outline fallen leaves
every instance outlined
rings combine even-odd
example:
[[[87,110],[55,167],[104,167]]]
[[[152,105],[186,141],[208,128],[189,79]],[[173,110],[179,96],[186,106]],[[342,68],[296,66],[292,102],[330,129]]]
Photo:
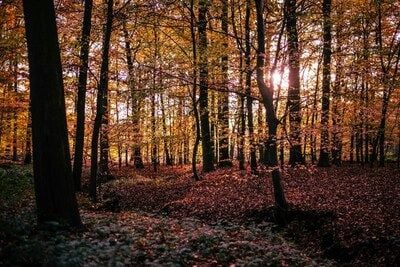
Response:
[[[372,168],[353,165],[351,166],[325,168],[307,167],[287,168],[283,169],[284,186],[289,204],[301,210],[335,214],[335,218],[330,219],[329,224],[320,228],[321,236],[315,233],[305,232],[300,235],[292,231],[299,231],[293,228],[287,237],[293,236],[303,246],[311,245],[309,250],[317,253],[321,248],[321,242],[323,231],[329,231],[334,232],[334,242],[350,251],[354,250],[350,260],[355,262],[393,262],[399,253],[397,244],[400,239],[400,186],[399,182],[400,174],[398,169],[392,167],[384,168]],[[208,222],[220,220],[242,222],[247,220],[252,211],[260,211],[273,205],[272,188],[268,170],[263,171],[260,176],[252,176],[249,171],[240,171],[232,169],[219,169],[214,172],[206,174],[200,182],[193,182],[185,172],[174,179],[156,183],[152,181],[135,183],[133,180],[127,187],[122,179],[118,185],[111,184],[109,189],[117,195],[126,210],[139,210],[143,208],[150,212],[166,212],[170,216],[179,218],[196,217]],[[310,222],[305,221],[297,226],[303,227]],[[161,171],[158,175],[163,176]]]
[[[283,170],[286,195],[292,207],[289,226],[279,232],[271,222],[272,190],[268,170],[262,171],[260,176],[252,176],[249,171],[238,171],[234,168],[217,170],[203,176],[203,180],[194,183],[188,168],[173,168],[177,170],[175,174],[170,168],[163,168],[156,173],[147,169],[135,174],[132,169],[121,170],[116,180],[101,186],[103,200],[108,200],[99,205],[91,205],[83,194],[78,194],[83,221],[87,227],[85,232],[74,232],[62,230],[46,231],[35,228],[33,202],[29,189],[16,192],[16,196],[26,199],[17,203],[28,203],[23,210],[18,204],[12,209],[0,204],[1,247],[0,252],[0,264],[73,265],[95,266],[100,265],[122,266],[127,265],[252,265],[305,266],[338,264],[326,257],[341,263],[359,265],[382,265],[395,263],[400,251],[400,201],[399,170],[394,168],[373,169],[350,166],[348,167],[320,169],[314,167],[288,168]],[[2,179],[8,185],[11,179]],[[112,212],[104,210],[119,207]]]

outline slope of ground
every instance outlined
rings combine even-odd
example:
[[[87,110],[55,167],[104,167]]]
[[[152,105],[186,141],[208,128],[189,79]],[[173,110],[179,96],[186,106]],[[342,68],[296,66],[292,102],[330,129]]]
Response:
[[[35,227],[35,220],[32,193],[32,175],[23,167],[13,167],[8,170],[0,169],[0,190],[1,194],[0,211],[0,266],[144,266],[189,266],[193,265],[202,266],[235,265],[244,266],[330,266],[330,262],[326,260],[313,260],[284,239],[280,234],[275,232],[273,224],[266,222],[259,223],[251,222],[244,224],[223,221],[206,223],[196,218],[175,218],[138,211],[106,212],[87,202],[83,195],[79,195],[82,219],[85,225],[84,229],[73,231],[63,230],[61,226],[55,222],[48,223],[45,230]],[[139,184],[147,181],[142,177]],[[153,196],[148,192],[147,199]],[[11,193],[12,199],[6,196]],[[123,183],[115,184],[121,187]]]
[[[394,265],[399,263],[400,243],[400,171],[394,167],[380,168],[353,166],[337,167],[322,169],[311,167],[284,168],[283,175],[287,198],[292,207],[288,217],[289,225],[283,232],[286,237],[293,240],[310,255],[332,258],[340,263],[359,265]],[[134,176],[124,178],[111,183],[105,190],[105,195],[115,199],[122,210],[142,210],[165,213],[176,218],[195,217],[205,221],[235,221],[239,223],[249,221],[273,221],[270,207],[273,205],[271,183],[268,170],[264,170],[260,176],[253,176],[247,171],[239,171],[235,169],[218,170],[204,176],[201,182],[192,182],[190,175],[184,168],[179,176],[179,169],[175,168],[176,175],[171,179],[163,179],[163,169],[154,174],[150,169],[144,172],[152,180],[136,182]]]

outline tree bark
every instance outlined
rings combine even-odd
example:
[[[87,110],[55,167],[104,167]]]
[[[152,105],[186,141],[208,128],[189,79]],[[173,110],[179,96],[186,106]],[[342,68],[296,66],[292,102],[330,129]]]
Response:
[[[200,118],[198,110],[197,91],[197,50],[197,46],[195,28],[195,19],[194,4],[194,0],[191,0],[189,9],[190,13],[190,27],[192,47],[193,67],[192,77],[193,81],[192,88],[191,97],[193,105],[193,114],[195,121],[195,130],[196,134],[192,154],[192,167],[193,177],[196,181],[200,180],[197,170],[197,156],[198,148],[200,141],[201,137],[200,124]]]
[[[13,125],[12,130],[12,161],[16,162],[18,159],[18,148],[17,144],[18,134],[18,115],[17,110],[14,110],[12,116]],[[13,68],[14,82],[13,87],[15,96],[19,95],[18,94],[18,61],[16,56],[13,62]]]
[[[241,170],[245,170],[245,156],[244,152],[245,146],[246,122],[245,109],[245,98],[244,94],[239,97],[239,111],[240,123],[237,136],[238,140],[238,153],[239,169]],[[240,51],[240,68],[239,66],[240,74],[240,81],[239,83],[241,87],[241,91],[243,91],[243,71],[242,73],[243,67],[243,60],[242,51]]]
[[[75,140],[75,146],[73,168],[73,178],[76,192],[81,190],[81,180],[83,160],[84,139],[85,125],[85,103],[86,95],[87,75],[88,69],[89,47],[91,27],[92,7],[92,0],[86,0],[85,2],[83,23],[81,39],[80,62],[78,84],[78,95],[76,111],[77,111],[76,129]]]
[[[337,60],[336,69],[336,75],[333,96],[332,121],[332,126],[333,130],[332,137],[332,163],[339,167],[342,161],[342,149],[343,145],[342,138],[342,125],[344,114],[344,109],[341,107],[343,90],[343,66],[342,59],[343,61],[342,52],[342,24],[338,23],[336,30],[336,40],[337,44],[336,55]]]
[[[331,34],[331,0],[323,0],[322,8],[323,14],[323,66],[322,70],[323,74],[322,85],[322,103],[321,126],[321,140],[320,155],[318,163],[318,167],[326,167],[330,166],[329,137],[329,122],[330,100],[331,66],[331,53],[332,55],[331,46],[332,39]]]
[[[165,160],[165,164],[168,166],[172,166],[173,164],[172,158],[171,157],[169,148],[168,144],[167,135],[166,118],[164,102],[164,98],[163,93],[160,93],[160,100],[162,116],[163,137],[164,148]]]
[[[251,4],[250,0],[246,0],[246,4],[245,27],[245,68],[246,72],[245,81],[245,85],[247,108],[248,129],[249,133],[250,153],[250,165],[252,173],[257,173],[256,144],[255,146],[254,130],[253,107],[253,100],[251,94],[251,78],[252,74],[251,65],[251,49],[250,30]]]
[[[223,54],[221,57],[222,86],[223,92],[220,92],[219,97],[218,115],[219,135],[219,158],[218,167],[228,167],[232,166],[229,154],[229,103],[228,82],[229,84],[228,75],[228,34],[228,0],[221,0],[222,4],[221,25],[222,34],[224,34],[222,44],[223,50]]]
[[[209,172],[214,170],[214,158],[212,144],[211,139],[209,118],[208,97],[208,51],[207,30],[206,28],[207,24],[207,18],[206,18],[208,11],[209,0],[200,0],[199,3],[198,28],[199,40],[198,39],[199,63],[199,106],[201,129],[202,144],[203,154],[203,172]]]
[[[81,222],[73,185],[67,130],[63,82],[60,53],[58,41],[54,4],[52,0],[39,0],[35,1],[23,0],[26,35],[28,48],[30,91],[30,100],[32,116],[33,164],[37,214],[39,224],[51,221],[66,223],[72,226],[80,226]]]
[[[25,143],[25,147],[24,164],[26,165],[31,163],[32,161],[32,152],[31,148],[32,144],[31,145],[32,137],[31,112],[31,108],[29,107],[27,118],[26,136]]]
[[[300,91],[300,56],[298,36],[297,25],[296,0],[285,0],[284,5],[286,25],[289,60],[289,75],[288,98],[289,119],[290,141],[290,155],[289,162],[291,165],[304,164],[304,161],[301,148],[301,114]]]
[[[141,102],[140,94],[135,92],[134,72],[133,59],[132,53],[131,42],[129,38],[129,34],[127,29],[126,20],[123,20],[122,24],[125,44],[125,50],[128,72],[128,85],[131,91],[132,105],[132,123],[134,132],[135,142],[133,146],[133,155],[134,165],[136,169],[143,169],[144,166],[141,154],[141,149],[139,137],[140,137],[139,120],[140,100]],[[140,47],[138,45],[137,49]]]
[[[107,103],[105,101],[108,90],[108,83],[109,61],[109,51],[112,28],[113,12],[113,0],[107,0],[107,14],[106,23],[104,29],[103,43],[102,52],[102,61],[100,73],[100,81],[98,89],[97,97],[97,101],[96,114],[93,129],[91,148],[91,159],[90,186],[89,192],[93,202],[97,202],[97,189],[98,167],[98,148],[100,131],[103,121],[104,114]],[[104,173],[99,173],[102,175]]]

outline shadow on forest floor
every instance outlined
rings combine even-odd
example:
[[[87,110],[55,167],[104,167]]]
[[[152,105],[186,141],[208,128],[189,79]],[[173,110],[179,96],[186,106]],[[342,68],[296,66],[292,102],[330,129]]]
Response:
[[[357,242],[351,245],[345,244],[338,235],[340,235],[340,230],[336,225],[338,217],[333,211],[304,210],[292,206],[287,213],[287,226],[283,228],[277,228],[278,231],[282,233],[284,237],[295,242],[300,247],[307,248],[308,253],[321,256],[335,261],[340,264],[348,264],[357,262],[357,264],[368,264],[368,259],[378,259],[383,256],[382,260],[388,266],[398,266],[400,262],[399,254],[400,250],[400,239],[395,237],[384,237],[361,239]],[[248,218],[259,223],[265,221],[270,222],[274,222],[274,211],[273,206],[259,211],[255,210],[248,213]],[[357,235],[361,233],[361,229],[354,227],[353,234]],[[364,261],[359,260],[364,259]]]
[[[311,167],[289,168],[283,170],[284,180],[288,200],[292,205],[287,218],[288,224],[286,228],[278,230],[288,239],[293,241],[306,254],[335,260],[338,264],[351,265],[398,265],[400,249],[400,218],[399,205],[400,187],[398,183],[399,171],[395,168],[365,168],[358,166],[334,167],[326,169]],[[243,224],[248,221],[263,222],[273,222],[272,196],[271,185],[267,170],[260,176],[253,176],[247,171],[232,169],[220,169],[204,176],[204,180],[194,183],[186,172],[176,172],[172,179],[156,179],[149,182],[132,183],[127,186],[123,181],[111,191],[116,191],[125,210],[144,210],[155,213],[164,213],[168,216],[180,218],[195,217],[206,222],[219,221],[236,221]],[[162,171],[157,175],[162,178]]]

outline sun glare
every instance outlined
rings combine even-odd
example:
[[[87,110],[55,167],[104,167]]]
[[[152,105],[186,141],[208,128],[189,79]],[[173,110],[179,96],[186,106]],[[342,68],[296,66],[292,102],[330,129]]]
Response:
[[[272,74],[272,82],[275,88],[279,87],[279,86],[287,88],[288,86],[288,74],[286,70],[284,72],[276,71]]]

